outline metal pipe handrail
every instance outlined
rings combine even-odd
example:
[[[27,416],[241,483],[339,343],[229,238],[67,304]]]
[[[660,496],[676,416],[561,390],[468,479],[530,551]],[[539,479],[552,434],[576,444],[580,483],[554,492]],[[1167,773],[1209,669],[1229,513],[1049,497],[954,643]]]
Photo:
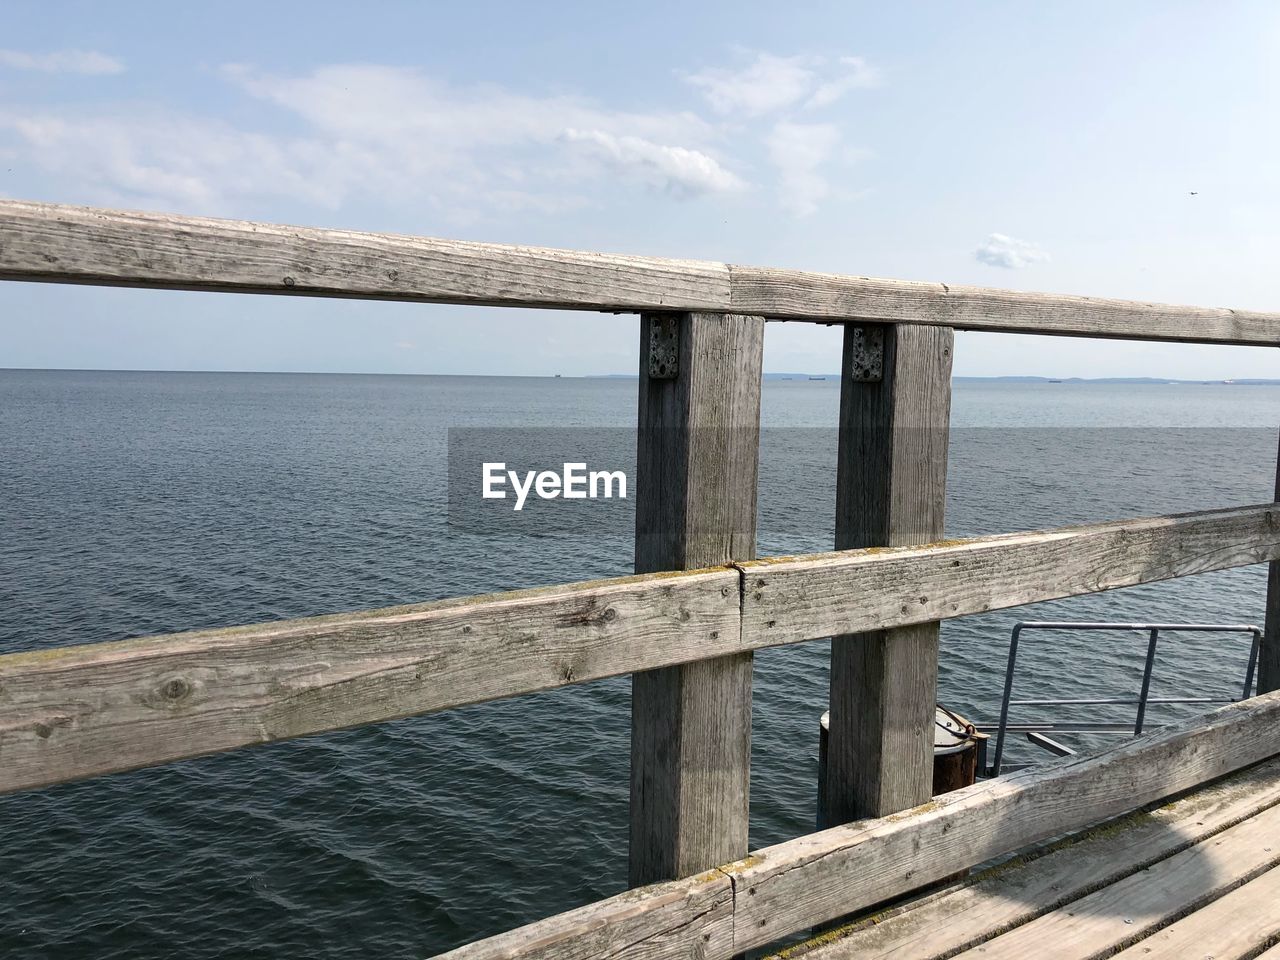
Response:
[[[1134,705],[1138,707],[1132,728],[1134,736],[1140,736],[1145,725],[1147,708],[1150,704],[1191,703],[1207,704],[1236,702],[1231,698],[1151,698],[1150,687],[1160,632],[1233,632],[1250,633],[1253,637],[1241,699],[1247,699],[1253,686],[1262,633],[1261,628],[1251,624],[1195,624],[1120,622],[1053,621],[1020,621],[1014,625],[1011,637],[993,760],[987,774],[993,777],[1001,773],[1006,737],[1009,727],[1009,710],[1012,705],[1029,706]],[[1141,687],[1137,699],[1119,698],[1046,699],[1013,700],[1011,694],[1020,638],[1023,630],[1098,630],[1143,632],[1148,634]],[[1014,725],[1019,732],[1053,731],[1058,732],[1123,732],[1129,729],[1128,725],[1074,721],[1067,726],[1044,723]]]
[[[1099,698],[1097,699],[1019,699],[1010,701],[1010,706],[1057,705],[1137,705],[1144,702],[1140,699],[1118,698]],[[1149,704],[1200,703],[1214,703],[1235,702],[1235,700],[1218,698],[1154,698],[1148,697],[1145,702]]]

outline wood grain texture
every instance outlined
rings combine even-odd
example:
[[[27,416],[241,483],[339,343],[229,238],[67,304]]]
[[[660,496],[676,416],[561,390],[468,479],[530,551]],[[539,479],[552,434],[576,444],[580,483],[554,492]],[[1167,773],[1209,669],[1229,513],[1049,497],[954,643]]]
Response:
[[[913,545],[935,541],[942,536],[949,428],[953,334],[949,329],[896,324],[884,329],[883,377],[879,382],[858,382],[848,375],[859,328],[846,324],[840,411],[836,503],[836,549]]]
[[[1259,654],[1257,691],[1261,693],[1280,689],[1280,561],[1273,560],[1269,566],[1264,632]],[[1280,503],[1280,455],[1278,455],[1275,491],[1276,499]]]
[[[871,382],[857,380],[851,373],[863,331],[853,326],[845,327],[836,494],[836,544],[839,549],[930,543],[943,537],[953,335],[951,328],[894,324],[883,331],[882,379]],[[937,621],[832,638],[830,680],[830,726],[820,808],[824,827],[866,817],[881,816],[922,803],[931,796],[939,630]]]
[[[1280,345],[1280,314],[1218,308],[1206,308],[932,283],[879,279],[731,265],[732,309],[779,319],[869,321],[948,326],[957,329],[1131,339],[1271,345]]]
[[[712,310],[803,321],[909,323],[966,329],[1115,338],[1270,345],[1280,344],[1280,313],[1171,305],[782,270],[711,262],[628,256],[114,210],[4,199],[0,204],[0,279],[175,289],[597,310]]]
[[[965,960],[1019,960],[1051,952],[1062,957],[1090,958],[1111,956],[1113,952],[1206,905],[1280,864],[1280,843],[1272,844],[1280,829],[1280,809],[1272,808],[1225,830],[1208,841],[1190,847],[958,955]],[[1280,917],[1272,917],[1272,922],[1280,925]]]
[[[1102,754],[1041,771],[1018,773],[941,796],[916,809],[877,820],[844,825],[758,851],[731,872],[735,879],[734,949],[741,952],[928,885],[969,866],[1047,838],[1071,832],[1191,788],[1280,753],[1280,693],[1273,693],[1214,711],[1190,725],[1139,738]]]
[[[621,256],[549,249],[101,209],[10,200],[0,202],[0,279],[175,289],[577,309],[725,309],[729,298],[727,266],[717,263]]]
[[[756,509],[763,318],[698,313],[678,317],[678,375],[672,379],[650,378],[647,357],[651,326],[662,318],[647,314],[642,318],[638,435],[635,563],[637,572],[695,567],[755,557]],[[750,758],[752,654],[746,653],[636,674],[633,678],[629,881],[633,886],[688,875],[743,856],[747,852]]]
[[[635,563],[637,573],[711,566],[755,557],[760,391],[764,322],[761,318],[697,313],[680,315],[679,374],[675,379],[651,379],[645,360],[653,315],[642,316],[640,389],[639,393]]]
[[[738,572],[724,569],[682,575],[627,578],[373,611],[0,656],[0,793],[367,723],[377,722],[739,650]]]
[[[1001,864],[955,888],[930,895],[856,923],[834,940],[828,935],[788,949],[785,960],[940,960],[979,944],[1133,874],[1280,803],[1280,760],[1272,759],[1174,801],[1106,825],[1020,862]]]
[[[1214,960],[1246,960],[1274,955],[1272,950],[1260,955],[1259,949],[1280,939],[1280,913],[1275,906],[1280,900],[1280,870],[1273,869],[1212,903],[1121,952],[1108,955],[1127,960],[1158,960],[1162,958],[1210,958]]]
[[[732,956],[733,889],[728,877],[716,869],[694,877],[634,890],[437,955],[440,960],[596,960],[680,960]]]
[[[1280,557],[1280,503],[1244,507],[940,543],[918,547],[857,550],[790,558],[769,558],[739,565],[744,574],[743,643],[756,648],[808,639],[907,625],[1273,560]]]
[[[964,541],[920,548],[876,549],[738,563],[737,568],[652,575],[365,612],[0,656],[0,793],[244,746],[522,694],[583,681],[743,653],[772,645],[924,621],[1280,558],[1280,505],[1273,504]]]
[[[724,960],[788,935],[914,890],[989,858],[1123,814],[1280,754],[1280,692],[1219,709],[1182,728],[1162,730],[1092,757],[1045,770],[1023,772],[944,795],[919,808],[872,821],[840,826],[758,851],[696,878],[660,883],[472,945],[466,958],[614,955],[607,948],[590,953],[596,943],[623,945],[618,957],[674,956]],[[731,881],[732,940],[717,933],[708,940],[699,927],[673,934],[688,915],[691,884],[718,875]],[[643,927],[658,931],[649,942],[627,933],[614,938],[610,929],[632,930],[636,921],[635,895],[647,897]]]

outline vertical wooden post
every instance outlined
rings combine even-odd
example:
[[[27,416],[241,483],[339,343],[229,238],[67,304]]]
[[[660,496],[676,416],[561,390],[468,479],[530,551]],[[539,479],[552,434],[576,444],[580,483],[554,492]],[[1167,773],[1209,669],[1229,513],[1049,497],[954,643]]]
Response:
[[[1280,561],[1271,561],[1269,568],[1264,635],[1259,654],[1257,693],[1261,694],[1280,690]],[[1280,501],[1280,455],[1278,455],[1275,494],[1276,501]]]
[[[762,317],[695,313],[643,315],[639,396],[635,568],[637,572],[695,568],[755,557],[760,395],[764,322]],[[634,886],[691,874],[747,855],[752,655],[748,653],[633,675],[629,884]]]
[[[921,544],[942,538],[943,528],[953,337],[952,329],[903,324],[881,328],[846,325],[842,374],[837,487],[836,548]],[[825,782],[820,785],[825,826],[884,815],[928,801],[931,791],[939,625],[935,623],[832,638],[829,738]]]

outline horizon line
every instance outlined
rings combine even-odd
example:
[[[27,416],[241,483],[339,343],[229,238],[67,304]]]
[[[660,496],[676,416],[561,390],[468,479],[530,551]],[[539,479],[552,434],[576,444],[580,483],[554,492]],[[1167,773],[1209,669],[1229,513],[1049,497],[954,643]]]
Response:
[[[326,371],[130,368],[117,367],[101,368],[67,367],[0,367],[0,372],[131,373],[308,376],[355,376],[444,377],[509,379],[639,379],[638,373],[552,374],[436,373],[422,373],[383,371]],[[1145,374],[1116,375],[1101,377],[1084,377],[1071,375],[1013,374],[974,375],[966,374],[953,374],[950,380],[1030,380],[1056,382],[1156,381],[1166,383],[1221,384],[1239,383],[1259,385],[1280,384],[1280,378],[1252,377],[1199,378],[1193,379]],[[819,373],[785,371],[762,371],[762,377],[805,377],[824,380],[840,380],[840,372]]]

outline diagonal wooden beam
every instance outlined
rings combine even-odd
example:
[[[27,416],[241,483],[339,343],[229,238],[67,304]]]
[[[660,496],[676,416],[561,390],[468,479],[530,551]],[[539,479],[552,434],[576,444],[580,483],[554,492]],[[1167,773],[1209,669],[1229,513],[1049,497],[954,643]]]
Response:
[[[755,851],[750,856],[696,877],[645,887],[441,954],[451,960],[550,960],[554,958],[607,956],[616,960],[663,960],[696,956],[709,960],[723,960],[928,885],[978,863],[1048,838],[1071,833],[1196,787],[1280,753],[1280,692],[1224,707],[1178,728],[1162,730],[1090,757],[1053,767],[990,780],[947,794],[917,808],[878,819],[843,825]],[[723,909],[689,910],[691,891],[723,879],[731,881],[732,940],[725,942]]]

